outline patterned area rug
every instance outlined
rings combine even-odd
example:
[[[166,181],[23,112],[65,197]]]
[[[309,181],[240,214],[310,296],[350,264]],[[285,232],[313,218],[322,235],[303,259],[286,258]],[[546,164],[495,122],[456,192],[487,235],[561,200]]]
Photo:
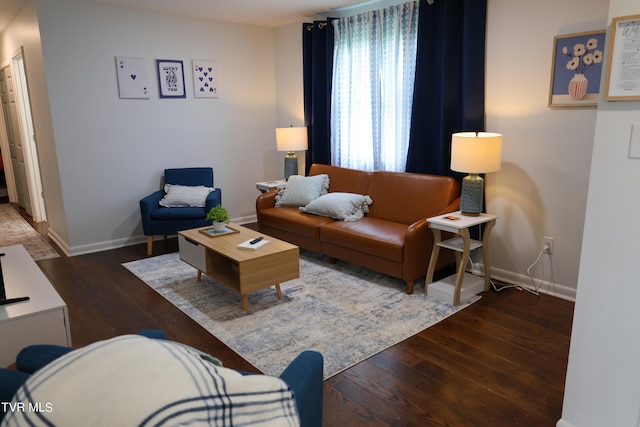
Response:
[[[425,295],[420,286],[413,295],[408,295],[403,281],[346,263],[331,263],[326,257],[302,250],[300,262],[300,278],[281,284],[284,300],[278,300],[274,286],[249,294],[249,309],[244,313],[241,308],[241,295],[203,274],[201,283],[196,281],[196,270],[179,259],[178,252],[123,264],[129,270],[264,373],[276,377],[302,350],[309,349],[321,352],[325,359],[325,379],[405,339],[453,314],[479,299],[474,297],[456,308]]]
[[[9,204],[0,204],[0,246],[6,246],[22,244],[35,261],[59,257],[59,255],[47,242],[39,233],[34,230],[24,218]]]

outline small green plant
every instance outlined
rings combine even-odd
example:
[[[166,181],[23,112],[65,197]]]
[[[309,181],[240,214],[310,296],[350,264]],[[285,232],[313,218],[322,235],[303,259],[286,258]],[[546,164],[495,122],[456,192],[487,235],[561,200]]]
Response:
[[[230,221],[229,211],[220,204],[215,207],[211,208],[209,212],[207,213],[206,218],[208,220],[212,220],[215,222],[229,223]]]

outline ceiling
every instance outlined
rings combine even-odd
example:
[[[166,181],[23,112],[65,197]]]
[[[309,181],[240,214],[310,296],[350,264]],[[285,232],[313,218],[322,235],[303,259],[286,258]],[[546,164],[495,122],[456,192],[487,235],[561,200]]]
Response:
[[[349,0],[214,0],[77,0],[82,2],[102,4],[167,14],[221,21],[270,27],[275,27],[307,19],[316,15],[362,3],[372,3],[376,1]],[[29,0],[0,0],[0,32],[4,31],[9,24]]]

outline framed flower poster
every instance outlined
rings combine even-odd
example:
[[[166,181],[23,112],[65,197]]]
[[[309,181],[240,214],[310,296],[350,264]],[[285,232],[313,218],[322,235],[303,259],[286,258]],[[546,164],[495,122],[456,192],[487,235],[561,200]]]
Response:
[[[156,60],[158,77],[160,98],[186,98],[184,75],[183,65],[183,61],[177,60]]]
[[[549,96],[549,108],[555,108],[596,107],[598,99],[603,64],[606,30],[564,35],[554,37],[551,76]]]
[[[608,101],[640,101],[640,14],[614,18],[611,25],[611,39],[609,45],[610,53],[606,73],[604,99]]]

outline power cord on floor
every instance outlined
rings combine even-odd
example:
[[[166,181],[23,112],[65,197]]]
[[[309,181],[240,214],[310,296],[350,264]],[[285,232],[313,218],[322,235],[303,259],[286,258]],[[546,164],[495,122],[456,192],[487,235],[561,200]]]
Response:
[[[513,284],[505,285],[498,287],[492,279],[490,282],[492,287],[496,292],[500,292],[506,289],[513,288],[529,292],[535,295],[539,295],[539,291],[542,287],[545,282],[544,280],[545,274],[545,269],[544,258],[541,258],[545,252],[545,247],[539,253],[536,259],[527,269],[527,273],[532,285],[532,289],[524,286],[518,285]],[[542,261],[542,275],[543,279],[540,280],[538,284],[536,284],[535,280],[530,270],[540,261]],[[469,256],[468,262],[471,266],[471,270],[473,271],[473,262]],[[549,283],[553,283],[553,269],[551,269],[551,277]]]

